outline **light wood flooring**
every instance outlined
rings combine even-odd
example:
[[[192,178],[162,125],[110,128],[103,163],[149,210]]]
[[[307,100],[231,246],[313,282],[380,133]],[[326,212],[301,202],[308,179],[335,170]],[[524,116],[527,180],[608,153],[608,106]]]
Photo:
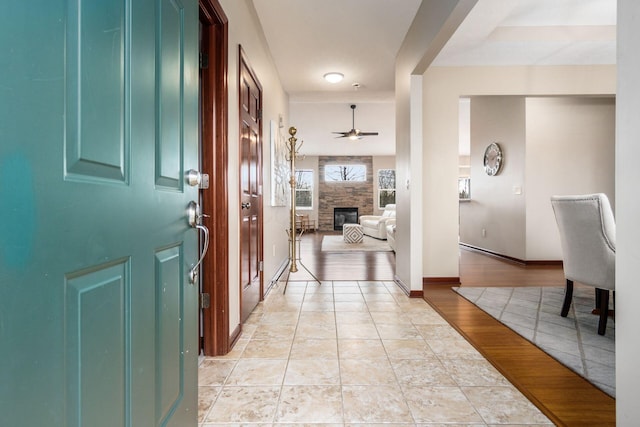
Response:
[[[507,378],[545,414],[558,425],[575,426],[615,426],[615,400],[607,395],[527,341],[451,290],[451,285],[430,285],[423,288],[423,298],[470,342]],[[323,233],[305,234],[300,247],[300,262],[321,280],[392,280],[395,268],[395,255],[391,253],[364,252],[334,253],[321,252],[320,247]],[[461,286],[565,286],[562,270],[560,266],[522,265],[461,247],[460,256],[460,274]],[[312,277],[299,265],[299,272],[291,274],[290,280],[308,280]]]

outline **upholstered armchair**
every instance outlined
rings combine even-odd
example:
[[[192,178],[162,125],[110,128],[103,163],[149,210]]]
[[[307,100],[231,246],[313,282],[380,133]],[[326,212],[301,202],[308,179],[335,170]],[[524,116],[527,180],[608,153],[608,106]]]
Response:
[[[573,281],[596,288],[596,305],[600,315],[598,329],[598,334],[604,335],[609,311],[609,291],[615,291],[615,270],[616,232],[614,216],[608,198],[604,193],[597,194],[570,196],[552,196],[551,202],[559,229],[562,249],[564,274],[566,281],[566,292],[561,314],[563,318],[567,316],[570,307],[573,291]]]
[[[380,239],[385,240],[387,239],[386,220],[396,217],[396,204],[387,204],[382,215],[363,215],[359,217],[359,222],[363,229],[363,234]]]
[[[395,246],[396,238],[395,240],[396,232],[396,220],[395,218],[391,218],[386,221],[386,225],[387,241],[392,250],[395,252]]]

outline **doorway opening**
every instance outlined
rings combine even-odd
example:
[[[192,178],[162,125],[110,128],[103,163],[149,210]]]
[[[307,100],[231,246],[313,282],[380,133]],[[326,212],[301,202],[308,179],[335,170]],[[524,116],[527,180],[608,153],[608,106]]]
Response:
[[[227,81],[228,59],[228,20],[218,0],[200,0],[200,98],[199,115],[201,172],[210,176],[209,188],[201,190],[201,200],[202,212],[209,216],[202,219],[211,232],[209,249],[202,263],[201,272],[200,324],[201,352],[207,356],[225,355],[230,349],[229,319],[228,238],[228,184],[227,180],[228,120],[228,85]]]

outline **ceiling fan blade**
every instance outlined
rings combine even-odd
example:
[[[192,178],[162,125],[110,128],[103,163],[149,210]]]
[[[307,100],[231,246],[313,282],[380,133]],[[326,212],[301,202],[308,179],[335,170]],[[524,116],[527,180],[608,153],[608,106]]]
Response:
[[[360,139],[364,136],[377,136],[379,132],[362,132],[358,129],[355,128],[355,111],[356,105],[352,104],[350,106],[352,110],[352,126],[353,126],[351,130],[347,132],[331,132],[334,134],[340,134],[335,138],[344,138],[346,137],[352,139]]]

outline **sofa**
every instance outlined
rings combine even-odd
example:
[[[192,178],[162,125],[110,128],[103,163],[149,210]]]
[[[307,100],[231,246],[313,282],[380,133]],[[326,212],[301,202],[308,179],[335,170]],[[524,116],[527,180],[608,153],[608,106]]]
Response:
[[[392,250],[395,252],[395,246],[396,224],[396,220],[394,217],[393,219],[389,219],[386,221],[386,225],[387,241]]]
[[[363,215],[359,217],[359,222],[363,229],[363,234],[379,239],[386,240],[387,238],[387,230],[386,225],[387,221],[396,217],[396,204],[387,204],[385,207],[382,215]]]

